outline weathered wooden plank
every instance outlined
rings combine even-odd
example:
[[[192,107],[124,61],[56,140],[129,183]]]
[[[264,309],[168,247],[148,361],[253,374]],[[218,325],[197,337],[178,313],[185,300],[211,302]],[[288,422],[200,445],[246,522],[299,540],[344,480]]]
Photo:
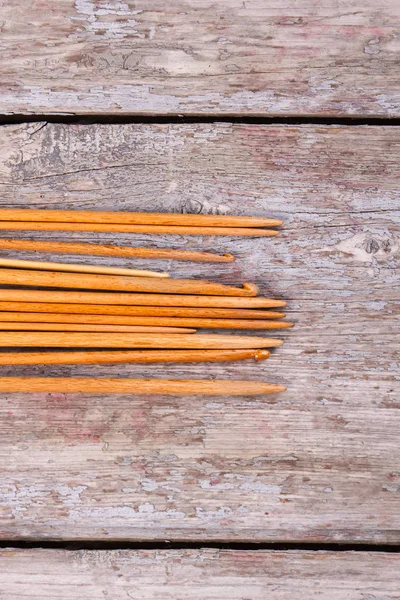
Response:
[[[292,1],[284,5],[278,0],[228,0],[218,3],[207,0],[180,0],[168,5],[162,0],[138,1],[58,0],[56,4],[45,1],[11,0],[1,6],[2,44],[0,67],[2,73],[0,111],[4,113],[143,114],[340,115],[399,115],[400,107],[397,62],[399,48],[400,8],[397,0],[385,0],[377,6],[374,0],[355,0],[333,3],[328,0],[310,0]]]
[[[133,551],[102,551],[20,550],[8,549],[0,552],[0,598],[17,600],[43,598],[50,600],[77,600],[101,600],[110,597],[114,600],[138,599],[143,600],[224,600],[263,600],[267,597],[273,600],[314,600],[360,600],[375,599],[396,600],[400,598],[400,559],[398,554],[360,552],[237,551],[206,549],[201,550]]]
[[[288,299],[287,317],[298,324],[282,336],[288,342],[262,364],[249,361],[230,365],[109,365],[0,367],[0,375],[119,376],[173,378],[197,377],[268,380],[287,385],[289,390],[280,396],[260,398],[195,398],[3,394],[0,413],[1,529],[2,538],[157,539],[206,539],[399,542],[400,522],[398,507],[399,476],[397,335],[395,320],[398,309],[398,183],[399,160],[398,127],[301,127],[209,125],[103,125],[78,126],[25,124],[0,128],[1,205],[59,208],[196,211],[283,217],[287,224],[280,238],[269,240],[73,234],[42,234],[36,238],[93,240],[233,252],[238,261],[227,265],[211,265],[137,261],[94,257],[92,263],[170,269],[178,276],[207,278],[232,285],[253,279],[265,294]],[[70,260],[85,262],[82,256]]]

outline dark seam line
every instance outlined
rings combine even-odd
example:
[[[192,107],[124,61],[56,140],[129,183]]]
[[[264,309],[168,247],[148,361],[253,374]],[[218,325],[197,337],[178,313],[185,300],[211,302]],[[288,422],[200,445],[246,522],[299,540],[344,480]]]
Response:
[[[15,124],[20,124],[28,122],[40,122],[45,121],[49,123],[70,124],[133,124],[191,124],[224,123],[258,125],[311,125],[342,126],[400,126],[400,117],[389,118],[385,117],[346,117],[278,116],[270,117],[266,116],[260,117],[256,116],[230,115],[199,115],[195,116],[173,115],[144,116],[110,115],[104,114],[79,115],[29,114],[0,115],[0,125]]]
[[[237,551],[292,551],[296,550],[300,551],[351,552],[400,553],[400,545],[381,544],[319,543],[307,543],[285,542],[273,543],[210,541],[175,541],[171,542],[165,541],[146,542],[102,541],[85,541],[72,539],[63,541],[36,541],[4,540],[0,541],[0,549],[45,549],[75,551],[82,550],[104,551],[129,550],[135,551],[146,550],[191,550],[214,549]]]

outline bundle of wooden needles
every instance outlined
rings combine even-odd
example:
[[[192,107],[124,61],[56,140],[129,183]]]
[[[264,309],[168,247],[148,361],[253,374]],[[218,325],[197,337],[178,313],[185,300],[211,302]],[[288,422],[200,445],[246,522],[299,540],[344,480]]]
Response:
[[[197,329],[261,330],[284,329],[293,325],[283,320],[284,313],[269,309],[282,309],[286,302],[257,296],[258,288],[249,282],[237,287],[202,280],[172,279],[168,273],[122,268],[38,261],[0,259],[0,285],[7,286],[0,289],[0,346],[14,351],[0,353],[0,364],[69,364],[193,362],[222,362],[253,358],[260,361],[269,357],[269,348],[281,346],[282,340],[258,336],[222,334],[198,334]],[[127,232],[205,235],[275,236],[280,233],[272,228],[281,225],[281,221],[263,218],[153,213],[127,213],[9,209],[1,209],[0,214],[0,230],[53,230]],[[248,381],[196,380],[53,378],[32,378],[0,377],[0,391],[9,392],[37,391],[158,394],[210,394],[251,395],[280,392],[286,389],[281,385]],[[182,260],[204,262],[233,262],[233,255],[163,249],[140,248],[14,239],[0,239],[0,249],[9,250]]]

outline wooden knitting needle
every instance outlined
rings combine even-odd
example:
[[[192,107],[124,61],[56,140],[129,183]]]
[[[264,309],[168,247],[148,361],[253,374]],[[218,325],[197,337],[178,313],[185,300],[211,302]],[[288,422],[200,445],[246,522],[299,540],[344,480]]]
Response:
[[[167,333],[194,333],[198,328],[215,329],[263,330],[272,329],[285,329],[293,327],[293,323],[283,321],[219,319],[195,319],[152,317],[132,317],[130,325],[84,323],[80,322],[74,323],[65,319],[55,320],[50,318],[46,321],[25,321],[21,323],[5,321],[0,322],[0,330],[9,330],[13,331],[24,330],[63,331],[76,331],[135,332],[152,332],[163,331]],[[195,329],[183,329],[185,328],[197,328]]]
[[[0,289],[0,301],[13,302],[43,302],[71,304],[115,305],[132,306],[186,307],[205,308],[228,308],[255,309],[281,307],[287,306],[285,301],[266,298],[221,296],[211,296],[197,295],[122,293],[43,290],[9,289]]]
[[[105,323],[88,323],[82,319],[75,322],[71,318],[53,318],[49,315],[43,314],[43,320],[7,321],[2,321],[3,316],[0,312],[0,330],[9,330],[13,331],[24,330],[65,331],[76,331],[135,332],[149,332],[184,333],[194,333],[197,328],[218,329],[260,330],[275,329],[285,329],[293,327],[293,323],[282,321],[231,319],[202,319],[158,317],[131,317],[131,325],[124,325]],[[19,318],[25,319],[25,312]],[[194,329],[182,329],[184,328],[196,328]]]
[[[183,307],[179,308],[122,306],[103,305],[63,304],[18,302],[0,302],[0,321],[16,321],[21,318],[26,322],[32,321],[43,322],[53,322],[121,324],[128,325],[133,324],[132,317],[165,317],[235,319],[244,319],[248,320],[259,319],[280,319],[285,317],[285,313],[265,310],[234,309],[192,308]]]
[[[49,241],[19,240],[13,239],[0,239],[0,249],[19,251],[60,253],[92,255],[115,257],[155,259],[162,259],[208,263],[229,263],[234,261],[234,256],[231,254],[220,255],[212,253],[197,251],[166,249],[129,247],[78,243],[69,243]]]
[[[48,347],[71,348],[118,348],[122,349],[135,348],[210,349],[260,349],[272,347],[278,347],[283,344],[282,340],[261,337],[228,335],[153,334],[99,333],[79,333],[73,332],[69,333],[57,332],[0,332],[0,347]]]
[[[70,264],[53,262],[33,261],[6,259],[0,257],[0,267],[34,270],[57,271],[77,273],[102,274],[107,275],[119,275],[133,277],[145,277],[168,278],[170,274],[163,272],[158,272],[143,270],[130,269],[89,265]]]
[[[152,225],[175,225],[217,227],[271,227],[283,225],[281,220],[257,217],[222,215],[212,215],[169,213],[123,212],[115,212],[68,210],[26,209],[12,209],[0,209],[0,219],[8,221],[68,222],[73,223],[98,223]]]
[[[79,231],[92,232],[114,232],[146,234],[179,235],[203,235],[226,236],[269,237],[274,237],[279,235],[279,230],[261,229],[246,227],[199,227],[156,225],[133,225],[119,224],[77,223],[61,222],[63,223],[49,222],[7,221],[0,221],[0,230],[17,230],[40,231],[71,231],[75,232]]]
[[[64,332],[96,332],[119,333],[154,333],[187,334],[195,333],[197,329],[169,326],[141,325],[125,325],[99,324],[63,323],[56,323],[52,322],[48,323],[38,322],[0,322],[0,331],[44,331],[55,332],[59,331]]]
[[[148,277],[129,277],[86,274],[37,271],[10,269],[0,269],[0,284],[49,287],[110,290],[160,293],[213,295],[222,296],[255,296],[259,289],[253,284],[243,284],[242,289],[202,280],[178,279],[163,279]]]
[[[285,386],[268,383],[249,381],[221,380],[173,380],[151,379],[112,379],[90,378],[68,378],[0,377],[0,392],[12,393],[17,392],[67,393],[104,394],[128,394],[135,395],[140,394],[185,395],[213,395],[246,396],[259,395],[282,392],[286,390]]]
[[[258,320],[228,319],[174,318],[152,317],[136,317],[135,320],[136,325],[149,326],[180,327],[187,327],[213,329],[228,329],[251,330],[265,330],[270,329],[281,330],[293,327],[294,323],[282,321]]]
[[[227,362],[251,359],[258,361],[267,359],[270,355],[269,350],[250,350],[242,349],[240,350],[166,350],[122,351],[71,351],[67,352],[57,351],[34,353],[30,352],[0,353],[0,365],[35,364],[91,364],[114,363],[139,363],[143,364],[160,363],[187,363],[210,362]]]

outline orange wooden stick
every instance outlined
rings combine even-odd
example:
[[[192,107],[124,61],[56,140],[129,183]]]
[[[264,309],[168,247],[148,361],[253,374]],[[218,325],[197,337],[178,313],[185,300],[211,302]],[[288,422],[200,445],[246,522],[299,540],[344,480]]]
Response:
[[[132,277],[145,277],[168,278],[168,273],[143,270],[121,268],[90,265],[71,264],[63,263],[39,261],[30,261],[0,258],[0,267],[35,270],[54,271],[77,273],[102,274],[107,275],[120,275]]]
[[[173,279],[162,279],[146,277],[128,277],[70,273],[35,271],[11,269],[0,269],[0,284],[49,287],[69,288],[92,289],[157,293],[190,294],[229,296],[256,296],[258,289],[252,284],[243,284],[243,288],[237,288],[201,280]]]
[[[187,363],[210,362],[226,362],[253,359],[258,361],[267,359],[270,355],[269,350],[251,350],[242,349],[238,350],[149,350],[127,351],[70,351],[66,352],[60,351],[39,352],[35,353],[30,352],[0,353],[0,365],[35,364],[91,364],[114,363],[139,363],[143,364],[160,363]]]
[[[79,231],[94,232],[116,232],[131,233],[173,235],[203,235],[226,236],[269,237],[274,237],[279,235],[279,231],[275,230],[240,227],[200,227],[157,225],[137,225],[92,223],[46,222],[14,221],[0,221],[0,230],[19,230],[42,231],[71,231],[75,232]]]
[[[130,325],[124,324],[102,323],[96,323],[94,319],[82,318],[78,320],[79,315],[72,316],[50,315],[43,313],[42,318],[29,319],[29,313],[21,313],[18,320],[3,319],[3,313],[0,313],[0,330],[15,330],[71,331],[140,332],[163,331],[171,333],[192,333],[198,328],[219,329],[261,330],[272,329],[285,329],[293,327],[293,323],[282,321],[234,319],[219,319],[152,317],[130,317]],[[196,328],[196,329],[182,329],[184,328]]]
[[[279,347],[284,343],[280,340],[253,336],[189,334],[150,334],[140,333],[136,334],[118,333],[87,333],[37,332],[0,332],[0,347],[48,347],[71,348],[151,348],[194,349],[260,349],[272,347]]]
[[[24,209],[0,209],[0,219],[4,221],[27,221],[50,222],[89,223],[133,224],[140,225],[173,225],[219,227],[271,227],[283,225],[281,220],[258,217],[222,215],[185,214],[177,213],[118,212],[67,210]]]
[[[49,378],[19,377],[0,377],[0,392],[11,393],[16,392],[45,393],[114,394],[129,394],[133,395],[142,394],[183,395],[211,395],[248,396],[282,392],[286,390],[285,386],[268,383],[249,381],[219,380],[173,380],[151,379],[123,379],[79,378]]]
[[[132,317],[164,317],[242,319],[250,320],[257,319],[280,319],[285,317],[285,313],[265,310],[204,308],[143,306],[126,306],[70,304],[21,302],[0,302],[0,320],[5,321],[18,321],[16,320],[46,322],[47,318],[53,322],[121,324],[132,325]]]
[[[286,306],[286,301],[265,298],[247,297],[217,296],[137,293],[118,293],[74,291],[39,290],[13,289],[0,289],[0,301],[13,302],[42,302],[70,304],[116,305],[131,306],[187,307],[206,308],[259,308],[282,307]]]
[[[293,327],[293,323],[284,321],[237,319],[217,319],[195,318],[181,318],[147,317],[136,317],[134,322],[138,325],[149,325],[171,327],[193,327],[197,329],[203,328],[208,329],[228,329],[251,330],[266,330],[270,329],[281,330]]]
[[[123,325],[101,324],[61,323],[47,322],[0,322],[0,331],[24,331],[75,332],[97,332],[120,333],[165,333],[186,334],[195,333],[197,329],[170,326],[142,325]]]
[[[22,240],[12,239],[0,239],[0,249],[19,251],[59,253],[63,253],[83,255],[96,255],[112,257],[138,258],[149,259],[162,259],[208,263],[229,263],[234,261],[234,256],[230,254],[219,255],[213,253],[197,251],[166,249],[129,247],[80,243],[75,243],[48,241]]]

